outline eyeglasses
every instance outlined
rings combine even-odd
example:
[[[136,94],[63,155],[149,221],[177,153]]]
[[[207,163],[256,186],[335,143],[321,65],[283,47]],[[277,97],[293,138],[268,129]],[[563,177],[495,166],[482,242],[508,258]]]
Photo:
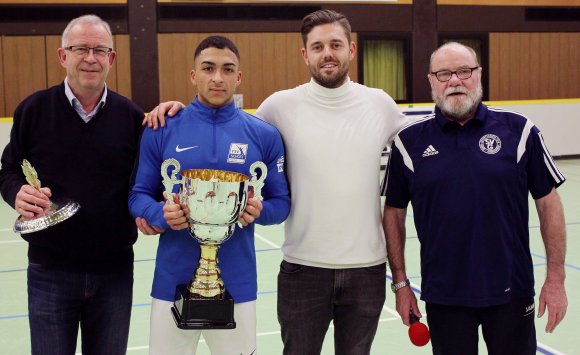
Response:
[[[69,46],[64,48],[64,49],[72,52],[75,56],[82,57],[87,56],[90,52],[90,50],[93,50],[93,56],[100,58],[104,58],[108,56],[112,52],[112,48],[106,47],[95,47],[75,46]]]
[[[456,74],[457,78],[462,80],[469,79],[472,75],[473,71],[481,67],[477,66],[476,67],[466,68],[462,68],[455,71],[443,70],[435,72],[431,72],[430,74],[435,76],[439,82],[446,82],[451,79],[453,74]]]

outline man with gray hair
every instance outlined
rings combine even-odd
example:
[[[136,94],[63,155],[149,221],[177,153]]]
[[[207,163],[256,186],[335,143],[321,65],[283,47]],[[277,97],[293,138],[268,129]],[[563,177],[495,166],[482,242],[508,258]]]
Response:
[[[72,20],[63,32],[62,45],[57,51],[60,62],[67,74],[63,83],[32,94],[16,108],[9,142],[2,155],[0,175],[0,191],[4,199],[26,220],[41,218],[50,212],[51,196],[71,198],[80,204],[80,210],[69,219],[47,229],[21,235],[28,243],[28,302],[32,354],[75,354],[80,324],[83,354],[126,354],[132,302],[133,270],[133,245],[137,237],[137,228],[129,213],[127,204],[130,179],[138,147],[143,111],[124,97],[107,88],[105,81],[116,56],[113,46],[113,38],[108,24],[95,15],[86,15]],[[26,158],[38,172],[43,187],[37,189],[27,183],[20,166]],[[141,220],[140,227],[147,233],[156,232]]]
[[[549,153],[538,128],[522,114],[482,104],[481,68],[472,49],[458,43],[447,43],[432,53],[428,77],[436,107],[434,113],[402,129],[395,138],[388,173],[385,178],[386,200],[383,221],[387,242],[387,254],[396,289],[396,306],[404,324],[409,325],[411,316],[421,317],[415,297],[406,274],[404,255],[406,208],[412,202],[414,219],[421,247],[421,299],[425,301],[434,354],[478,354],[478,329],[480,325],[489,354],[535,354],[537,346],[534,319],[534,277],[528,226],[528,192],[534,197],[547,259],[547,273],[539,298],[538,317],[549,311],[546,332],[552,332],[565,316],[567,301],[564,284],[566,237],[563,208],[556,188],[565,181]]]

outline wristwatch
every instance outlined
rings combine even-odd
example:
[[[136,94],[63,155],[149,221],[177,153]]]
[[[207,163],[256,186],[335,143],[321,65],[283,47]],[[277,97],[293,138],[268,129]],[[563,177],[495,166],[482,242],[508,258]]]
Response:
[[[410,283],[409,279],[404,279],[406,280],[396,283],[391,283],[391,289],[393,293],[395,293],[400,289],[409,285],[410,285]]]

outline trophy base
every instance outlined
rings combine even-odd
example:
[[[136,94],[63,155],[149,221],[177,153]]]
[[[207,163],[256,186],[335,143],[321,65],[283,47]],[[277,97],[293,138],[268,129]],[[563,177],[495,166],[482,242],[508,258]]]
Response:
[[[237,327],[234,318],[234,301],[226,289],[223,299],[203,299],[196,295],[192,299],[192,295],[185,284],[177,285],[176,292],[177,300],[174,301],[174,305],[171,309],[174,319],[178,328],[183,329],[233,329]]]

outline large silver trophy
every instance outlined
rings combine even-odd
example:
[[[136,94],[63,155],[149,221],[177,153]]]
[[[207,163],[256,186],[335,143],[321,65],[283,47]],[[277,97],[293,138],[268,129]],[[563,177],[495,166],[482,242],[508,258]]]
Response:
[[[14,225],[14,232],[24,234],[35,232],[51,227],[71,217],[80,209],[80,205],[76,202],[66,198],[54,198],[50,201],[51,205],[47,212],[42,216],[37,217],[33,219],[25,219],[19,216]],[[25,159],[24,160],[21,166],[27,182],[38,191],[42,193],[41,188],[41,182],[38,178],[38,174],[32,165]]]
[[[220,277],[217,254],[219,247],[233,235],[239,215],[246,207],[250,187],[253,187],[254,198],[261,198],[261,192],[267,173],[266,165],[262,162],[255,162],[250,167],[251,178],[241,173],[220,170],[202,169],[180,170],[180,163],[175,159],[168,159],[163,162],[161,169],[166,198],[173,204],[171,194],[175,184],[180,184],[179,199],[180,203],[188,207],[189,234],[200,243],[201,251],[199,264],[195,271],[194,277],[188,285],[178,285],[176,291],[176,300],[172,309],[173,316],[178,327],[184,329],[232,329],[236,327],[233,315],[233,300]],[[262,171],[258,180],[256,169]],[[178,171],[182,179],[176,178]]]

